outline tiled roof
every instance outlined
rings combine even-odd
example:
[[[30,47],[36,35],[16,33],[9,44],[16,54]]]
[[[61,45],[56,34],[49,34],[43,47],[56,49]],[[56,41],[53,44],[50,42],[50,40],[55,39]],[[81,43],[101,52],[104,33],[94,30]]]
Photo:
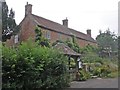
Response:
[[[32,14],[31,13],[34,22],[38,25],[45,28],[55,31],[61,33],[69,35],[74,35],[78,38],[80,38],[88,41],[95,42],[96,42],[94,39],[86,34],[83,33],[75,30],[67,27],[58,23],[52,21],[39,16]]]
[[[66,45],[62,43],[57,43],[53,48],[57,49],[63,53],[63,54],[75,56],[80,56],[82,55],[76,52]]]
[[[86,34],[83,33],[75,30],[74,29],[70,29],[69,27],[70,32],[77,37],[83,39],[88,40],[86,41],[96,42],[94,39]]]

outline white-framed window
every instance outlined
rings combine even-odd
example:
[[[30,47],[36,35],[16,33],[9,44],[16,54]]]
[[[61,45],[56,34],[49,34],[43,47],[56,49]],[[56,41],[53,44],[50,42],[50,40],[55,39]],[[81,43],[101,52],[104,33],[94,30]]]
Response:
[[[51,31],[47,30],[43,30],[42,33],[43,37],[47,39],[51,39]]]
[[[50,31],[46,31],[46,37],[47,39],[51,39],[51,32]]]
[[[60,33],[58,33],[58,39],[61,40],[62,40],[62,34]]]
[[[18,35],[15,35],[14,42],[14,43],[18,43]]]

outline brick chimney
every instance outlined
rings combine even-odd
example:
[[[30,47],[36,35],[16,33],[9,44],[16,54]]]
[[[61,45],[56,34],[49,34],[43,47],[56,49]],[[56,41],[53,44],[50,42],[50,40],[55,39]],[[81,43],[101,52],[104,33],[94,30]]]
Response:
[[[61,21],[63,21],[63,25],[67,27],[68,27],[68,19],[67,18],[63,20]]]
[[[91,37],[91,29],[87,29],[87,35]]]
[[[27,14],[32,14],[32,5],[30,3],[29,5],[27,1],[27,4],[25,6],[25,16],[29,15]]]

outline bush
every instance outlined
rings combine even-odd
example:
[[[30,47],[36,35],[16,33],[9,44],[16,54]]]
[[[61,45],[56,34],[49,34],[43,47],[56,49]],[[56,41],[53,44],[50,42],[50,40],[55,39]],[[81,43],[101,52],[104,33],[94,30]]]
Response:
[[[66,57],[57,51],[56,50],[45,47],[38,46],[38,45],[32,42],[28,41],[27,43],[23,43],[19,46],[17,48],[13,48],[3,47],[2,54],[3,54],[2,59],[2,67],[3,73],[2,77],[3,81],[2,82],[3,88],[24,88],[25,90],[33,88],[41,88],[45,89],[50,88],[59,88],[66,87],[69,83],[69,76],[67,72],[67,66],[66,68],[67,59]]]
[[[85,71],[83,68],[81,71],[80,69],[78,75],[79,73],[79,79],[77,80],[84,81],[88,79],[91,78],[90,73]]]
[[[108,65],[101,65],[103,66],[95,67],[93,71],[93,75],[100,77],[109,77],[109,78],[117,76],[116,75],[117,71],[112,71],[111,67],[108,67]]]
[[[110,75],[109,73],[107,77],[112,78],[118,77],[118,72],[111,72]]]
[[[97,67],[93,70],[93,75],[101,77],[100,76],[101,72],[101,68]]]
[[[92,52],[88,52],[82,56],[82,61],[85,63],[91,64],[90,65],[92,69],[90,72],[92,74],[99,77],[114,77],[118,75],[114,75],[117,73],[118,69],[118,65],[116,63],[117,60],[110,60],[110,58],[103,58],[99,57],[96,53]],[[115,72],[115,74],[112,73]]]

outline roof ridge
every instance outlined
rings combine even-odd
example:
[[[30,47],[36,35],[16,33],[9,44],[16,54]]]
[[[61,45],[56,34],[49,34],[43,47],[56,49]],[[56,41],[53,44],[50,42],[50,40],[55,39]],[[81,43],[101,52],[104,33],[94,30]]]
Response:
[[[77,32],[82,34],[86,35],[88,35],[84,33],[74,29],[70,28],[68,29],[73,30]]]
[[[37,15],[33,14],[31,14],[39,18],[45,19],[46,20],[60,25],[71,30],[73,30],[79,33],[86,35],[85,33],[81,32],[71,28],[65,26],[57,22],[47,19]]]
[[[77,32],[85,35],[88,35],[84,33],[71,28],[65,26],[61,24],[51,20],[45,18],[34,14],[31,14],[39,18],[45,19],[46,20],[60,25],[71,30],[73,30]]]
[[[91,37],[88,37],[88,35],[79,31],[73,29],[65,26],[61,24],[50,20],[37,15],[33,14],[30,15],[35,19],[32,21],[35,21],[35,23],[44,27],[47,27],[48,28],[56,31],[59,32],[66,34],[71,35],[72,32],[74,34],[79,38],[83,39],[94,42],[96,41]],[[38,20],[41,19],[41,22]]]
[[[58,24],[64,27],[65,27],[65,26],[57,22],[50,20],[40,16],[33,14],[31,14],[39,18],[41,18],[54,23]],[[66,26],[66,28],[67,28],[67,27]]]

